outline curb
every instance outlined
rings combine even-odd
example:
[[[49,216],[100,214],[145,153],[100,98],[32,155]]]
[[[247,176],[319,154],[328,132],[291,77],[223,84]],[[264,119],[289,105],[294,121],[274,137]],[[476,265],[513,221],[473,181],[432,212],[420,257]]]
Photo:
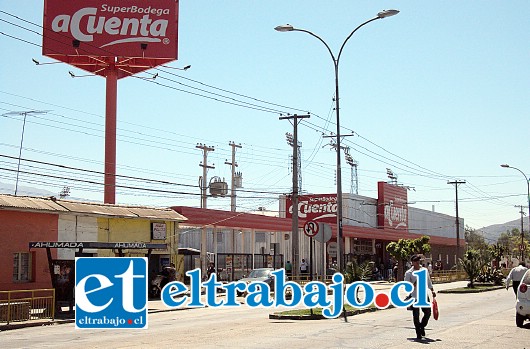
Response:
[[[0,332],[9,330],[13,330],[17,329],[34,327],[49,326],[65,324],[74,323],[76,318],[61,319],[57,319],[37,320],[32,320],[24,322],[14,322],[7,325],[0,325]],[[170,308],[166,309],[148,309],[148,314],[162,313],[165,312],[185,310],[192,309],[190,308]]]
[[[506,287],[501,285],[499,286],[492,286],[488,288],[472,289],[467,290],[463,291],[455,291],[454,289],[442,290],[438,291],[438,293],[451,294],[458,294],[475,293],[479,293],[493,291],[504,288]]]
[[[73,319],[63,319],[59,320],[55,319],[57,320],[42,321],[28,322],[12,323],[8,325],[0,325],[0,332],[10,330],[33,327],[50,326],[63,324],[72,323],[76,321]]]
[[[280,313],[273,313],[269,315],[269,319],[284,320],[325,320],[330,319],[320,315],[316,314],[310,315],[283,315]],[[372,308],[367,308],[354,310],[350,310],[346,311],[346,316],[352,316],[370,312],[373,312],[393,308],[395,307],[390,304],[387,308],[383,309],[379,309],[374,307]],[[337,318],[343,317],[345,313],[341,313]]]

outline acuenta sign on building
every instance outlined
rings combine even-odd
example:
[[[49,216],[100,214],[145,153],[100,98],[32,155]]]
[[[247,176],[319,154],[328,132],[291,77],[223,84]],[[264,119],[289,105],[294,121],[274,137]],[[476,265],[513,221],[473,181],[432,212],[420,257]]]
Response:
[[[378,201],[377,206],[378,226],[387,229],[395,229],[408,230],[408,217],[407,194],[407,188],[402,186],[394,185],[384,182],[378,182]]]
[[[314,221],[328,223],[336,223],[337,203],[337,196],[334,194],[317,194],[315,195],[303,195],[299,196],[298,209],[298,217],[305,221],[313,220]],[[286,206],[288,209],[285,214],[287,218],[292,218],[293,206],[291,198],[289,196],[286,200]]]
[[[344,200],[343,205],[347,208],[351,207],[351,210],[346,209],[344,212],[346,222],[350,221],[357,224],[352,224],[344,223],[345,225],[364,226],[376,228],[407,230],[408,226],[407,190],[404,186],[395,185],[384,182],[378,182],[378,198],[375,204],[371,198],[366,198],[356,195],[346,194],[342,196]],[[298,210],[298,217],[303,221],[312,221],[336,224],[337,220],[337,198],[336,194],[314,194],[312,195],[303,195],[299,196]],[[373,221],[362,221],[362,217],[357,215],[355,211],[364,211],[368,209],[361,207],[374,204],[378,207],[376,209],[377,219],[374,217]],[[293,207],[291,197],[285,197],[285,217],[292,218]],[[349,200],[358,203],[356,204],[348,203]]]
[[[396,240],[397,236],[409,239],[408,230],[408,218],[407,191],[405,187],[384,182],[378,182],[378,199],[351,194],[343,194],[343,217],[345,252],[349,253],[355,250],[370,251],[369,255],[375,253],[376,245],[376,240],[389,242]],[[327,223],[331,225],[333,233],[332,244],[336,239],[337,207],[337,196],[332,194],[299,195],[298,214],[300,225],[308,221]],[[280,206],[286,218],[292,218],[293,207],[291,197],[285,197],[285,201]]]

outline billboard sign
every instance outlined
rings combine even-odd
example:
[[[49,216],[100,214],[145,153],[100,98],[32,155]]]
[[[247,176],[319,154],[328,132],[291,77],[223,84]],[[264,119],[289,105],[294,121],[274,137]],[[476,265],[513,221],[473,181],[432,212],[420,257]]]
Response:
[[[331,223],[336,223],[337,219],[336,217],[337,209],[337,198],[336,194],[317,194],[313,195],[301,195],[298,199],[298,216],[300,219]],[[286,209],[287,207],[286,217],[291,219],[293,210],[291,197],[286,197]]]
[[[67,0],[45,0],[44,5],[43,36],[43,55],[50,57],[92,72],[98,69],[91,66],[98,66],[98,58],[120,57],[120,62],[127,58],[132,73],[136,73],[135,66],[144,65],[149,68],[177,59],[178,27],[178,0]]]
[[[407,192],[407,188],[397,185],[390,184],[385,182],[378,182],[378,205],[377,207],[378,223],[379,228],[385,228],[407,230],[408,228],[408,215]]]

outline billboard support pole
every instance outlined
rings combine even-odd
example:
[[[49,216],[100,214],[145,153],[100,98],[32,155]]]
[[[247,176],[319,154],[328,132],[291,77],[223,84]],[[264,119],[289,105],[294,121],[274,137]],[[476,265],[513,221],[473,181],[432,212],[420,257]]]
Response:
[[[106,82],[106,104],[105,127],[105,163],[104,167],[105,171],[104,184],[104,203],[111,204],[115,204],[116,172],[116,138],[117,116],[117,71],[114,62],[107,67]],[[114,61],[115,61],[115,58],[110,58]]]

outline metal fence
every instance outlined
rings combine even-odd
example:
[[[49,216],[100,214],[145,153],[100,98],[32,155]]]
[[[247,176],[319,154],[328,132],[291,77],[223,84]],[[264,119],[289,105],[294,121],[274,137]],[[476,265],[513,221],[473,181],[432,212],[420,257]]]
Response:
[[[5,323],[25,321],[48,318],[53,319],[55,318],[55,289],[36,289],[33,290],[0,291],[0,323]]]
[[[460,281],[467,280],[467,275],[465,271],[459,270],[439,270],[437,271],[433,271],[431,278],[434,283],[440,283],[447,282]]]

